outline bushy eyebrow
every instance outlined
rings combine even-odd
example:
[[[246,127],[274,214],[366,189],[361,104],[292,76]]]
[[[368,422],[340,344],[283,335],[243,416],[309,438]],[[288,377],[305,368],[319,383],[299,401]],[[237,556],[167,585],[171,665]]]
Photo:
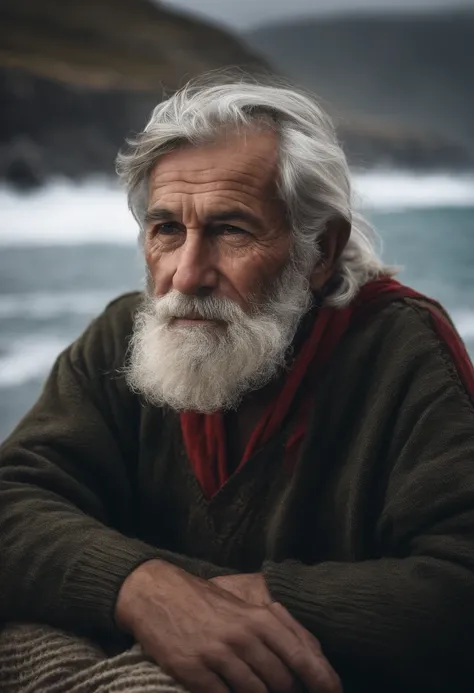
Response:
[[[164,208],[155,207],[148,210],[145,214],[144,220],[147,225],[153,222],[160,222],[173,221],[175,218],[174,214],[169,210]]]
[[[240,209],[231,209],[224,212],[218,213],[208,216],[205,220],[206,225],[219,222],[234,222],[242,221],[248,223],[258,230],[263,230],[263,225],[260,219],[251,213]],[[148,224],[155,222],[167,222],[176,220],[176,216],[172,211],[165,208],[156,207],[148,210],[145,215],[145,223]]]

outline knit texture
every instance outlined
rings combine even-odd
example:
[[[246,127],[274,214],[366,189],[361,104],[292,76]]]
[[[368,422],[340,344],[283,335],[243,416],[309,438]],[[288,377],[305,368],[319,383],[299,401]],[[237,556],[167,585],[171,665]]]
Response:
[[[307,321],[305,338],[300,340],[299,348],[294,346],[294,360],[279,389],[254,425],[253,431],[247,442],[242,456],[237,465],[238,470],[268,441],[275,437],[288,421],[292,421],[291,434],[287,436],[285,443],[285,459],[288,467],[292,469],[298,458],[299,449],[307,430],[309,416],[313,408],[313,400],[318,394],[317,376],[327,364],[348,329],[358,321],[381,306],[403,298],[425,298],[413,290],[388,277],[383,277],[365,284],[359,292],[356,300],[344,308],[336,310],[331,307],[315,307],[306,314],[303,324]],[[226,438],[225,413],[221,411],[209,414],[187,411],[180,414],[181,427],[186,453],[207,499],[212,498],[230,477],[234,470],[228,459],[229,448]],[[296,400],[300,406],[292,406]],[[436,303],[436,310],[440,312],[439,307]]]
[[[11,624],[0,630],[0,693],[185,693],[185,689],[175,682],[144,654],[139,644],[120,654],[109,657],[91,641],[50,627],[32,624]]]
[[[58,358],[39,400],[0,449],[0,622],[39,622],[112,641],[118,634],[114,616],[116,597],[123,580],[139,563],[158,556],[204,578],[229,572],[262,572],[273,599],[280,602],[318,639],[337,672],[359,690],[404,693],[472,691],[473,669],[469,646],[474,618],[474,442],[473,371],[460,340],[446,319],[442,331],[432,314],[420,300],[405,299],[392,303],[348,329],[317,378],[307,430],[294,468],[287,470],[283,458],[287,432],[284,427],[237,470],[210,500],[206,499],[186,454],[177,413],[147,405],[129,391],[120,373],[140,295],[119,298]]]

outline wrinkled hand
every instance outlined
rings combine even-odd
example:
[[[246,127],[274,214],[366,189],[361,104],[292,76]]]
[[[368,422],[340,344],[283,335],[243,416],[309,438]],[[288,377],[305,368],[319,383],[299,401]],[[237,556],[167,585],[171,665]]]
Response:
[[[243,574],[220,576],[209,580],[222,589],[229,592],[239,599],[254,605],[265,606],[269,606],[273,601],[266,585],[263,575],[259,573]]]
[[[256,605],[245,602],[211,582],[199,579],[174,566],[159,560],[153,560],[141,565],[125,581],[120,591],[116,607],[116,619],[119,626],[133,635],[143,648],[163,669],[192,693],[297,693],[302,683],[309,693],[342,693],[338,677],[322,654],[318,641],[310,634],[279,604]]]

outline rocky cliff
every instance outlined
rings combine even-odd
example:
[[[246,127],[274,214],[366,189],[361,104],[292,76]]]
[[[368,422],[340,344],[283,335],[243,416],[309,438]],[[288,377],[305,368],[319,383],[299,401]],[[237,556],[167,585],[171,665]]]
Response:
[[[221,29],[169,10],[150,0],[3,0],[0,4],[0,110],[2,121],[0,132],[0,180],[24,190],[38,185],[60,174],[75,180],[92,174],[112,174],[116,152],[127,134],[142,127],[152,108],[163,95],[181,85],[190,77],[206,70],[232,65],[254,69],[268,66],[259,55],[260,43],[272,60],[275,55],[277,67],[284,67],[284,53],[271,49],[279,30],[251,36],[252,47]],[[444,165],[465,165],[469,158],[464,147],[453,138],[438,136],[419,128],[385,122],[381,119],[367,117],[372,112],[369,106],[365,113],[339,117],[340,133],[354,162],[369,165],[384,163],[422,167]],[[299,41],[300,27],[290,41]],[[319,64],[317,74],[323,74]]]
[[[127,133],[143,126],[147,115],[166,90],[170,91],[183,84],[186,79],[203,71],[230,65],[239,65],[253,69],[264,64],[251,49],[225,31],[143,0],[2,0],[0,7],[0,111],[2,115],[0,134],[0,178],[20,187],[34,186],[54,175],[62,174],[73,178],[96,173],[111,173],[116,153]]]

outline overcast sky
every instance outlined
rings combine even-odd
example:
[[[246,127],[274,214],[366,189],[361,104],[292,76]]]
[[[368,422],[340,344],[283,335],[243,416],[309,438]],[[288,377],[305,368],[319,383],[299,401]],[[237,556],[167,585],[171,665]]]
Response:
[[[168,4],[211,19],[222,24],[230,25],[235,29],[245,29],[255,25],[285,18],[337,10],[376,9],[380,10],[407,9],[428,9],[470,7],[474,9],[474,0],[167,0],[162,4]]]

